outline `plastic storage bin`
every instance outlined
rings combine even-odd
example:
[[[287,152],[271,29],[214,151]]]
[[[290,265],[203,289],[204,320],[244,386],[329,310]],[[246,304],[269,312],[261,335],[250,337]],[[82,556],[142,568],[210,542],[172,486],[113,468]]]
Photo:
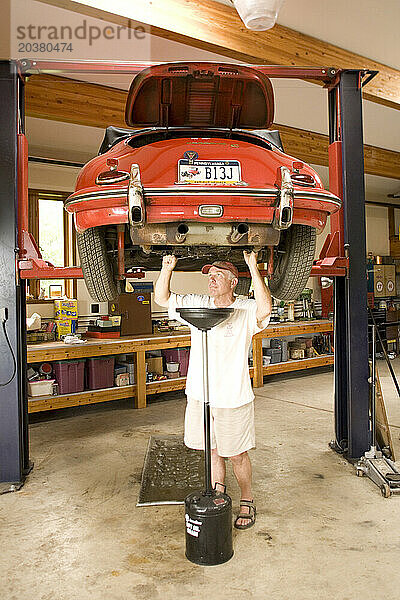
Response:
[[[282,354],[281,359],[282,362],[286,362],[288,359],[288,342],[286,339],[276,338],[271,338],[270,343],[270,348],[273,349],[280,349]]]
[[[99,357],[87,358],[86,381],[87,388],[91,390],[96,389],[108,388],[114,386],[114,366],[115,356],[104,356]]]
[[[189,362],[190,352],[190,348],[177,348],[175,349],[163,349],[162,354],[165,358],[167,363],[179,363],[179,371],[181,377],[185,377],[187,374]]]
[[[52,395],[53,389],[54,379],[50,380],[43,380],[28,382],[28,392],[29,396],[34,397],[46,395]]]
[[[85,359],[78,359],[76,360],[69,360],[53,362],[53,371],[59,387],[59,394],[64,394],[82,392],[84,389],[84,373]]]
[[[120,355],[118,358],[118,363],[119,365],[123,365],[127,368],[126,369],[129,374],[130,384],[131,385],[135,384],[135,368],[134,355],[132,354],[128,354],[126,355]]]
[[[275,364],[281,362],[282,356],[282,352],[280,348],[265,348],[267,349],[263,349],[263,355],[271,357],[270,364]]]

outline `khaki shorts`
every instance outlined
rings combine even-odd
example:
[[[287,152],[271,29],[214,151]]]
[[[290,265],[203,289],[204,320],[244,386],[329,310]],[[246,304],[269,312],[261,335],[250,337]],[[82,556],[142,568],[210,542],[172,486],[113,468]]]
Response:
[[[211,408],[211,418],[212,448],[216,448],[219,456],[224,457],[229,457],[238,455],[254,447],[255,447],[254,406],[254,401],[235,408]],[[204,433],[203,410],[203,403],[195,400],[188,399],[185,416],[185,425],[184,442],[186,446],[195,449],[204,449]]]

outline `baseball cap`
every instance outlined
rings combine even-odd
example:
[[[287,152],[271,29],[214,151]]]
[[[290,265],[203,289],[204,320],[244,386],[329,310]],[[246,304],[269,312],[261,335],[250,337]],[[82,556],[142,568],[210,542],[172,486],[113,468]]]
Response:
[[[224,270],[226,270],[230,271],[237,279],[239,276],[238,269],[231,262],[225,261],[216,261],[211,264],[204,265],[201,272],[204,274],[208,274],[209,271],[211,267],[215,267]]]

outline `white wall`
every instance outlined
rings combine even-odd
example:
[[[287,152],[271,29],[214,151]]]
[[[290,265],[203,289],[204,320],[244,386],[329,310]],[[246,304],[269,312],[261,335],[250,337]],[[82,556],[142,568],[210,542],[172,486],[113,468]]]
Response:
[[[192,293],[203,294],[207,294],[208,288],[207,286],[208,278],[204,275],[198,272],[189,273],[177,271],[173,273],[171,281],[171,291],[181,294]],[[154,300],[154,293],[152,296],[152,313],[166,313],[166,309],[158,305]],[[150,281],[154,282],[158,279],[159,272],[147,272],[145,279],[139,280],[137,281]]]
[[[203,294],[207,293],[207,277],[198,272],[190,273],[174,272],[171,281],[171,291],[182,294],[189,293],[194,293]],[[83,300],[92,301],[83,280],[79,280],[77,288],[78,290],[78,298],[81,302]],[[151,271],[146,273],[145,279],[130,279],[130,283],[141,282],[155,282],[159,276],[159,272]],[[154,300],[154,293],[152,296],[152,313],[166,313],[166,309],[158,305]]]
[[[54,307],[53,302],[49,303],[32,304],[30,303],[27,304],[27,317],[31,317],[33,313],[37,313],[43,318],[54,319]]]
[[[28,168],[28,184],[30,189],[40,189],[54,191],[74,192],[75,187],[75,181],[80,169],[73,167],[63,167],[56,165],[43,164],[30,162]]]
[[[388,208],[374,205],[367,205],[366,210],[367,247],[367,252],[371,252],[375,255],[390,255],[389,232]]]

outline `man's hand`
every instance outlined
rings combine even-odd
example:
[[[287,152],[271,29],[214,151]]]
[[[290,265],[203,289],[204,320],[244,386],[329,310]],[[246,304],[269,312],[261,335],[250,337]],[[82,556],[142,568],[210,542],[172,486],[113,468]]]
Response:
[[[173,255],[167,255],[163,257],[161,270],[160,275],[157,280],[155,284],[154,291],[154,298],[156,303],[164,307],[168,307],[169,303],[170,293],[170,282],[173,270],[175,267],[177,262],[177,258]]]
[[[177,258],[173,255],[166,255],[163,257],[162,264],[162,268],[163,270],[172,272],[175,267],[177,262]]]
[[[244,259],[250,270],[251,268],[252,267],[257,267],[257,255],[258,254],[253,251],[250,252],[250,253],[245,250],[244,252],[243,250]]]

